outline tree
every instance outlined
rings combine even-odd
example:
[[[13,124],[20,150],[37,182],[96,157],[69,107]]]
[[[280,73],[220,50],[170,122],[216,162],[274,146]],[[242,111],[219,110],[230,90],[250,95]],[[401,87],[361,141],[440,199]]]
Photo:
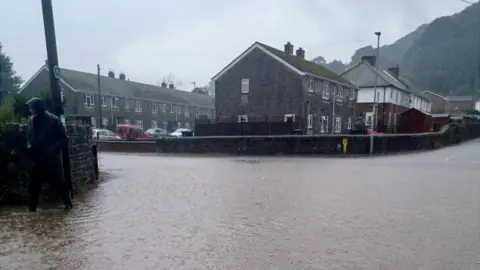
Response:
[[[176,87],[180,86],[182,85],[182,81],[180,79],[176,78],[174,74],[170,73],[168,75],[163,77],[162,82],[166,83],[168,85],[172,84]]]
[[[3,52],[3,47],[0,42],[0,89],[2,92],[4,100],[8,100],[9,97],[19,89],[21,84],[23,81],[19,75],[18,77],[13,69],[13,63],[10,57]]]
[[[334,60],[328,64],[324,57],[320,56],[317,57],[313,59],[312,58],[312,62],[318,65],[320,65],[328,68],[336,72],[336,73],[340,73],[344,72],[347,68],[348,67],[348,63],[343,63],[342,61],[338,60]]]

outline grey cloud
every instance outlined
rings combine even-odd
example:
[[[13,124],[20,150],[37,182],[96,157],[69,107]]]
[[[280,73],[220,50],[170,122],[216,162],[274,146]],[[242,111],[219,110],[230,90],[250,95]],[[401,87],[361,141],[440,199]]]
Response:
[[[98,62],[106,72],[109,68],[125,72],[132,79],[149,83],[155,83],[171,72],[184,82],[184,88],[190,88],[190,81],[196,81],[197,85],[206,84],[211,77],[247,47],[257,40],[280,48],[287,40],[306,49],[308,59],[322,54],[327,60],[335,59],[348,60],[356,48],[375,43],[374,31],[382,31],[382,43],[390,43],[424,23],[428,22],[439,16],[448,15],[459,11],[467,5],[459,0],[444,1],[432,0],[311,0],[301,1],[295,0],[196,1],[192,0],[179,2],[152,0],[91,0],[73,1],[53,0],[59,52],[60,66],[94,73]],[[46,58],[40,0],[0,0],[2,9],[0,39],[6,52],[12,57],[17,71],[26,79],[36,71]]]

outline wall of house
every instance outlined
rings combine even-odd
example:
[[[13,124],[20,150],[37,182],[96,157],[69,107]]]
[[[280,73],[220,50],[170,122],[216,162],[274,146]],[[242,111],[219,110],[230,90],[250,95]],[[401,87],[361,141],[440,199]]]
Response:
[[[103,96],[107,104],[103,103],[102,110],[102,121],[99,115],[99,102],[98,95],[92,93],[91,95],[94,99],[94,107],[85,106],[85,96],[90,94],[78,93],[77,102],[80,109],[79,115],[92,117],[92,121],[97,127],[111,124],[128,124],[141,125],[145,130],[153,127],[164,128],[170,131],[174,130],[179,127],[184,127],[194,129],[195,123],[195,118],[203,116],[210,118],[214,116],[214,109],[210,108],[200,108],[197,115],[197,108],[192,106],[174,104],[163,102],[157,102],[149,100],[128,99],[117,97],[117,101],[112,104],[112,96]]]
[[[302,80],[300,76],[259,49],[255,49],[250,54],[246,56],[231,69],[215,81],[215,102],[216,116],[219,118],[234,118],[240,115],[248,115],[249,120],[258,117],[282,117],[286,114],[294,114],[297,116],[303,116],[304,112]],[[249,79],[249,94],[242,94],[242,79]]]
[[[391,87],[377,87],[377,102],[382,103],[390,103],[408,108],[414,108],[426,112],[430,112],[431,106],[431,102],[426,99],[398,89]],[[358,103],[374,103],[374,96],[375,88],[368,88],[363,88],[359,91],[358,96]]]
[[[448,114],[449,113],[460,113],[466,110],[472,109],[472,100],[467,100],[463,101],[452,101],[448,102],[446,106]]]
[[[446,109],[446,99],[430,93],[428,92],[424,92],[423,95],[427,97],[431,104],[431,108],[430,112],[433,113],[444,113]]]
[[[330,81],[306,77],[303,81],[303,85],[305,94],[306,114],[306,123],[307,133],[314,134],[348,133],[355,121],[355,111],[357,95],[356,89],[343,86]],[[313,118],[311,128],[308,124],[308,115]],[[314,89],[312,91],[312,80]]]

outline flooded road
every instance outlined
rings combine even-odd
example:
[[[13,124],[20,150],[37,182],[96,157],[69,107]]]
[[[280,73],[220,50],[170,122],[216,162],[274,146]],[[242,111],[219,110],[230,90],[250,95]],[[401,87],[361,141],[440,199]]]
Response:
[[[226,157],[156,156],[101,154],[101,169],[109,174],[109,178],[87,193],[86,197],[76,198],[75,209],[67,215],[56,209],[45,209],[37,214],[27,214],[23,208],[3,209],[0,215],[0,269],[243,269],[478,269],[480,260],[480,142],[477,141],[433,152],[374,158],[360,158]]]

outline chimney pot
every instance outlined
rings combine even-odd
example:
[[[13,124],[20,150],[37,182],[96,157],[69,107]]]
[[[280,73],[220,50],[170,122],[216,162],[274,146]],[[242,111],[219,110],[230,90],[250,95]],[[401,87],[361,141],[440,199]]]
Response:
[[[300,59],[305,59],[305,50],[304,50],[300,47],[296,52],[297,57],[302,58]]]
[[[166,88],[167,87],[167,83],[166,82],[162,82],[161,85],[161,87]]]
[[[374,56],[363,56],[361,59],[361,60],[366,62],[375,67],[376,61],[376,57]]]
[[[126,79],[126,75],[124,73],[120,73],[119,75],[119,79],[124,80]]]
[[[113,78],[115,78],[115,73],[113,71],[109,71],[108,73],[108,77]]]
[[[172,83],[170,83],[169,86],[170,89],[175,89],[174,84]]]
[[[294,49],[293,45],[289,42],[286,42],[288,43],[284,45],[284,49],[285,53],[289,55],[293,55],[293,49]]]
[[[397,78],[399,77],[399,67],[398,65],[395,67],[388,68],[388,72],[392,75]]]

